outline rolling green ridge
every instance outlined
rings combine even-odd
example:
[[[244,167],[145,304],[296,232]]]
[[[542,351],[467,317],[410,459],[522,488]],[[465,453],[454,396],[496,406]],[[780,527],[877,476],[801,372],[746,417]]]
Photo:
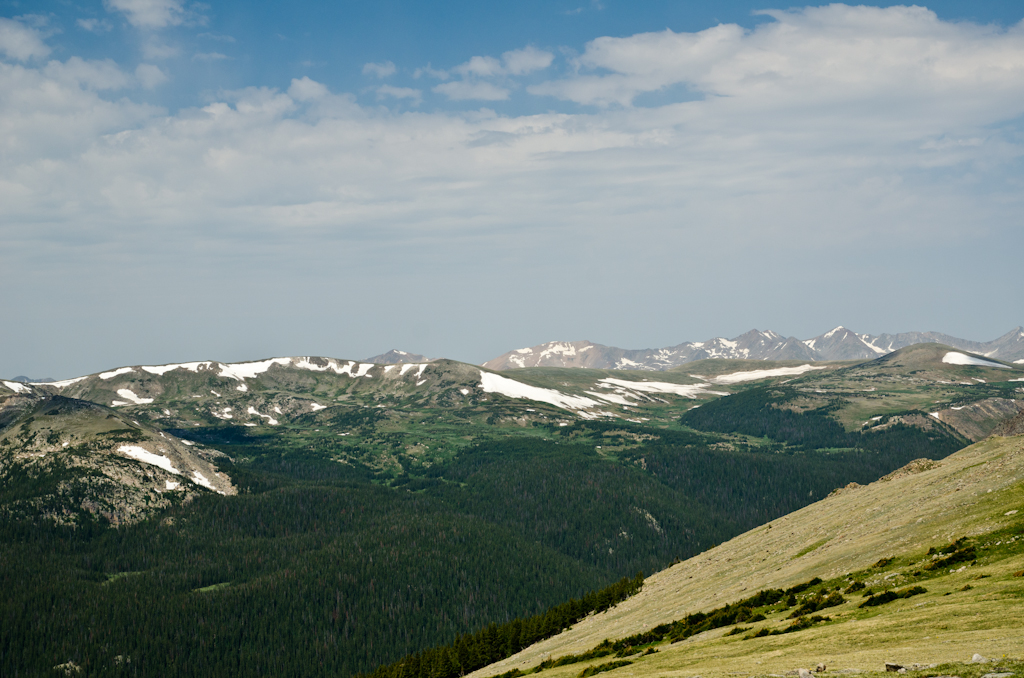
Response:
[[[941,459],[970,442],[954,428],[909,405],[945,398],[1018,398],[1016,383],[941,384],[920,380],[903,367],[892,373],[845,364],[805,375],[716,386],[733,394],[677,395],[664,389],[699,384],[701,377],[658,374],[655,387],[644,383],[649,375],[583,370],[523,370],[525,384],[583,398],[608,378],[637,385],[619,412],[607,404],[580,412],[482,390],[479,369],[446,361],[419,369],[366,368],[364,378],[273,364],[264,374],[242,380],[218,376],[215,369],[177,369],[155,376],[140,368],[82,380],[67,387],[70,397],[95,398],[94,417],[139,444],[173,438],[181,451],[202,451],[233,484],[237,496],[218,496],[190,484],[187,492],[160,488],[132,495],[133,513],[118,509],[117,477],[151,473],[152,467],[67,435],[59,419],[32,418],[28,395],[5,396],[0,461],[0,582],[11,595],[0,601],[0,675],[43,675],[69,660],[90,675],[353,675],[505,623],[526,619],[642,571],[652,573],[810,504],[851,483],[867,484],[917,458]],[[875,401],[884,413],[868,427],[848,427],[843,414]],[[105,405],[125,390],[152,403]],[[945,382],[969,368],[933,365]],[[111,530],[106,514],[139,516]],[[853,368],[864,382],[849,388]]]

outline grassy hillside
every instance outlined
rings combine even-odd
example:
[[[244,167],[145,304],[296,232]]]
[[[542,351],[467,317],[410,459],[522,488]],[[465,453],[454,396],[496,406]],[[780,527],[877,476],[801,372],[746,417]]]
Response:
[[[563,633],[472,675],[479,677],[515,670],[529,671],[548,659],[588,653],[607,640],[621,639],[744,599],[761,590],[788,588],[820,578],[792,601],[753,608],[766,619],[722,626],[678,642],[637,643],[626,654],[633,663],[613,670],[618,676],[774,674],[824,663],[832,670],[881,671],[886,660],[925,665],[967,660],[976,652],[989,657],[1024,657],[1024,460],[1024,437],[989,439],[938,462],[920,463],[868,486],[844,489],[817,503],[751,531],[649,578],[641,592],[612,610],[587,619]],[[800,606],[838,592],[845,602],[804,615],[804,619],[823,618],[796,632],[766,635],[793,627]],[[541,676],[578,676],[585,667],[608,663],[608,655],[540,671]],[[904,595],[917,585],[926,591],[873,606],[864,604],[888,591]]]

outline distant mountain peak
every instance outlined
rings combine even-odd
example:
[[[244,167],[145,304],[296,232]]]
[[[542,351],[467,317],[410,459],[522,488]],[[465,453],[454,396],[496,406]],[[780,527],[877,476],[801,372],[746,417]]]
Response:
[[[392,349],[387,352],[364,360],[361,362],[386,365],[408,363],[419,363],[428,362],[431,360],[422,355],[410,353],[396,349]]]
[[[712,359],[842,361],[875,359],[911,345],[921,343],[939,343],[963,350],[1010,362],[1024,360],[1024,325],[990,342],[969,341],[934,332],[913,332],[879,335],[859,334],[841,325],[812,339],[787,338],[771,330],[752,330],[732,339],[720,337],[663,348],[635,350],[606,346],[588,341],[554,341],[527,348],[519,348],[484,363],[484,367],[495,370],[534,367],[572,367],[597,369],[664,370],[697,360]]]

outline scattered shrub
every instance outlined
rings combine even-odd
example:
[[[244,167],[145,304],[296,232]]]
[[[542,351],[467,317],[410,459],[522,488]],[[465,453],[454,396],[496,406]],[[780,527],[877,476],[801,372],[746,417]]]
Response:
[[[878,606],[898,599],[907,598],[928,592],[925,588],[920,586],[914,586],[899,592],[890,590],[877,595],[872,596],[863,602],[859,607],[861,608]]]
[[[626,660],[618,660],[588,667],[581,672],[578,678],[587,678],[596,674],[609,671],[632,664],[633,662]]]

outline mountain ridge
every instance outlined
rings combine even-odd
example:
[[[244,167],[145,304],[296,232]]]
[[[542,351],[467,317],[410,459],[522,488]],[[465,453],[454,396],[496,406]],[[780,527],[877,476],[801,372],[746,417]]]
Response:
[[[483,368],[502,370],[532,367],[582,367],[596,369],[663,371],[694,361],[708,359],[840,361],[845,360],[870,360],[915,344],[936,343],[1005,361],[1024,364],[1024,326],[1020,326],[991,341],[983,342],[962,339],[936,332],[911,332],[877,335],[859,334],[841,326],[805,341],[794,337],[785,337],[771,330],[762,331],[753,329],[732,339],[717,337],[706,341],[686,342],[665,348],[629,349],[603,345],[588,341],[551,341],[531,347],[515,349],[483,363]]]

